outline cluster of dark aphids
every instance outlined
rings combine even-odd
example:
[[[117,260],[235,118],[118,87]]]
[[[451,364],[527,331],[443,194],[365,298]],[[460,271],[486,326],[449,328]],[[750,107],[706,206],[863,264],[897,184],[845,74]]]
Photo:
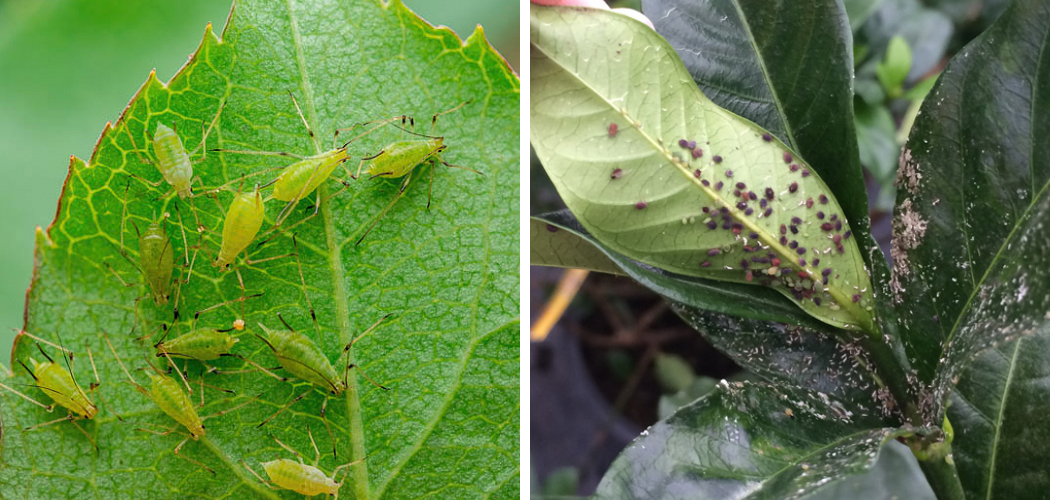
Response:
[[[155,186],[172,185],[172,191],[191,203],[194,198],[208,195],[218,203],[217,193],[239,185],[224,218],[221,245],[212,265],[224,270],[232,266],[237,274],[242,297],[197,311],[191,331],[168,340],[169,329],[163,324],[164,335],[153,346],[157,356],[165,359],[170,367],[165,372],[148,363],[149,389],[140,385],[127,369],[107,335],[103,333],[107,345],[132,385],[179,424],[163,432],[145,430],[162,435],[178,431],[180,426],[189,433],[174,449],[175,454],[214,473],[207,465],[178,453],[188,440],[205,436],[204,420],[225,414],[256,401],[256,397],[212,415],[200,416],[190,396],[194,390],[171,358],[195,360],[207,368],[202,374],[219,371],[206,363],[223,357],[236,357],[263,373],[284,382],[294,378],[311,383],[309,388],[260,423],[260,427],[318,388],[334,397],[348,389],[351,345],[378,327],[388,314],[343,347],[339,358],[347,357],[338,371],[321,348],[310,338],[296,331],[278,314],[286,330],[271,330],[260,324],[264,335],[255,334],[273,353],[281,366],[291,377],[282,375],[230,350],[239,339],[231,333],[245,329],[245,321],[239,317],[230,328],[195,328],[199,313],[234,302],[243,302],[259,295],[247,296],[236,262],[241,253],[248,265],[294,256],[304,294],[307,289],[300,262],[297,240],[292,236],[294,253],[255,260],[248,258],[248,247],[257,239],[265,217],[265,202],[273,198],[287,203],[276,218],[270,235],[260,245],[317,215],[322,200],[318,192],[312,214],[282,230],[281,226],[299,201],[315,193],[341,164],[349,177],[357,181],[363,168],[371,178],[404,178],[399,191],[360,237],[358,244],[403,194],[417,166],[440,162],[446,166],[474,170],[446,163],[439,155],[447,148],[441,136],[419,134],[405,128],[406,124],[414,128],[414,119],[403,115],[335,131],[332,150],[311,156],[270,152],[207,149],[195,163],[189,159],[202,147],[222,112],[221,106],[195,150],[188,153],[175,130],[159,123],[151,140],[155,160],[140,159],[157,167],[164,179],[154,182],[129,174],[133,178]],[[26,332],[21,333],[37,341],[37,348],[47,361],[18,361],[52,402],[49,406],[1,383],[2,387],[50,411],[57,405],[70,411],[67,416],[25,429],[30,430],[64,421],[72,422],[97,449],[98,445],[76,420],[93,418],[99,410],[88,395],[102,384],[97,374],[86,392],[75,380],[72,369],[73,354],[69,349]],[[279,171],[275,179],[242,193],[246,176],[215,188],[194,192],[193,164],[204,160],[207,152],[257,154],[297,158],[296,162],[288,166],[264,170],[251,176]],[[138,234],[138,262],[128,256],[123,243],[124,222],[127,218],[127,192],[133,180],[129,178],[125,193],[119,253],[139,270],[156,305],[167,305],[173,292],[174,249],[165,225],[155,222]],[[283,458],[261,464],[273,484],[310,496],[322,493],[337,495],[341,483],[334,481],[338,470],[358,462],[345,463],[328,476],[313,466]],[[350,143],[388,124],[419,138],[388,143],[380,152],[361,157],[356,175],[346,168]],[[333,457],[337,456],[334,436],[324,417],[328,396],[319,410],[332,443]],[[176,278],[173,317],[178,320],[179,287],[189,281]],[[340,133],[351,132],[364,125],[365,130],[342,144],[338,143]],[[40,344],[59,350],[65,363],[57,363]],[[187,249],[185,266],[192,272],[192,264],[203,245],[196,246],[192,260]],[[460,109],[466,102],[432,117],[431,134],[439,116]],[[314,136],[293,96],[292,100],[310,136]],[[346,179],[336,179],[343,185],[333,196],[350,186]],[[199,232],[207,231],[193,210]],[[307,293],[307,304],[317,327],[317,320]],[[125,281],[112,269],[113,275],[127,286],[139,286]],[[264,198],[262,191],[272,186],[272,193]],[[134,147],[134,139],[125,124],[125,129]],[[274,438],[284,449],[299,454]],[[94,359],[89,349],[88,354],[94,371]],[[146,335],[135,340],[144,341],[152,335]],[[375,386],[387,389],[364,376]],[[181,381],[169,375],[173,370]]]
[[[689,224],[699,217],[708,231],[729,231],[735,243],[701,252],[699,268],[741,271],[746,282],[756,282],[763,285],[785,287],[798,301],[809,300],[812,304],[838,310],[841,306],[832,299],[826,305],[822,302],[829,298],[825,292],[830,281],[840,277],[831,266],[829,254],[845,254],[843,242],[853,236],[842,216],[830,212],[829,199],[823,192],[815,197],[804,197],[804,188],[800,193],[800,181],[787,181],[779,195],[774,186],[750,186],[736,179],[732,170],[715,167],[725,161],[722,155],[712,154],[709,160],[701,160],[704,167],[695,169],[690,164],[704,157],[705,152],[696,141],[682,138],[676,145],[689,153],[685,157],[676,152],[667,152],[674,163],[692,173],[702,189],[709,194],[713,203],[701,204],[698,215],[685,217],[682,224]],[[789,220],[772,222],[777,204],[788,204],[805,207],[808,221],[793,215]],[[784,150],[781,155],[788,173],[807,178],[813,174],[804,163],[796,160],[790,152]],[[826,248],[808,248],[800,241],[807,230],[822,233]],[[615,168],[609,176],[614,182],[628,174],[622,168]],[[608,126],[608,138],[616,138],[621,132],[615,123]],[[635,209],[644,210],[650,207],[650,201],[642,200],[634,204]],[[770,133],[759,133],[762,141],[771,143],[774,139]],[[862,293],[854,293],[851,298],[854,303],[861,302]]]

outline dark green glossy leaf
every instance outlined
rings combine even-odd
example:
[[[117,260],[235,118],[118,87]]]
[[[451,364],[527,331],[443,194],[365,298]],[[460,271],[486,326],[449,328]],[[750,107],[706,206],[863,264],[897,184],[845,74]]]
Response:
[[[806,497],[807,500],[936,500],[934,493],[923,476],[915,458],[907,447],[897,442],[888,442],[881,450],[876,464],[867,472],[849,477],[829,485]]]
[[[865,420],[849,413],[848,407],[823,394],[743,382],[733,383],[723,381],[715,391],[648,429],[618,457],[598,487],[596,498],[661,500],[678,499],[706,500],[800,498],[814,494],[844,478],[868,471],[875,462],[881,447],[895,436],[895,431],[878,428],[877,421]]]
[[[781,322],[796,325],[819,327],[823,324],[803,312],[780,294],[772,290],[733,283],[720,282],[676,274],[651,267],[630,259],[604,246],[583,229],[568,210],[532,217],[538,220],[574,234],[598,248],[625,273],[633,278],[642,285],[671,300],[684,303],[696,308],[715,311],[735,316]]]
[[[736,0],[695,1],[691,0],[644,0],[643,10],[675,50],[704,94],[718,105],[755,122],[775,135],[804,157],[834,193],[856,233],[862,235],[868,232],[868,210],[853,124],[853,74],[852,37],[845,13],[835,0],[813,0],[782,2],[743,2]]]
[[[873,332],[869,280],[859,249],[830,190],[807,164],[760,128],[712,103],[694,86],[680,60],[663,39],[645,25],[629,17],[607,11],[532,6],[533,55],[531,140],[562,198],[592,235],[619,253],[665,270],[705,278],[767,286],[784,294],[814,317],[839,327]],[[608,131],[619,123],[618,133]]]
[[[530,218],[530,261],[531,265],[585,269],[612,274],[624,274],[615,263],[593,244],[572,231],[563,230],[557,226],[545,222],[536,218]]]
[[[893,289],[908,355],[920,381],[936,380],[935,387],[921,399],[927,423],[939,425],[944,402],[952,382],[976,352],[1004,339],[1036,331],[1045,326],[1050,305],[1050,251],[1050,231],[1045,225],[1050,215],[1050,143],[1044,139],[1050,131],[1050,61],[1045,50],[1050,22],[1050,6],[1040,0],[1017,1],[995,25],[953,59],[925,101],[901,160],[893,239],[894,268]]]
[[[1050,477],[1046,465],[1049,456],[1050,427],[1047,423],[1047,411],[1050,406],[1050,394],[1046,382],[1050,377],[1050,332],[1044,327],[1042,333],[1008,343],[982,354],[960,378],[947,412],[954,429],[953,456],[968,498],[1011,500],[1043,499],[1050,488]]]
[[[248,0],[237,3],[220,40],[209,31],[184,68],[165,85],[151,75],[116,123],[105,127],[89,162],[73,159],[53,225],[37,233],[36,265],[27,303],[25,330],[74,350],[73,371],[83,387],[93,380],[92,359],[102,383],[92,398],[101,408],[93,420],[77,422],[98,445],[97,452],[70,421],[30,430],[24,428],[63,416],[62,409],[50,413],[0,389],[4,444],[0,453],[0,498],[37,499],[74,498],[303,498],[294,492],[271,490],[248,472],[241,460],[261,474],[260,462],[295,456],[270,438],[271,433],[312,463],[315,455],[308,431],[323,452],[318,466],[327,473],[355,458],[368,457],[340,473],[342,498],[518,497],[518,214],[516,200],[519,176],[518,79],[478,31],[465,42],[449,30],[430,26],[396,1],[306,0],[279,3]],[[235,193],[223,190],[212,200],[199,186],[237,185],[239,176],[267,172],[245,183],[265,182],[289,159],[213,152],[194,166],[199,197],[184,200],[128,176],[160,180],[160,172],[133,151],[129,129],[142,156],[155,154],[142,140],[162,122],[175,128],[189,150],[201,143],[202,126],[226,103],[205,147],[313,153],[329,148],[335,128],[407,113],[429,126],[431,115],[468,100],[468,105],[439,119],[433,132],[445,135],[446,161],[484,171],[484,175],[440,167],[434,171],[432,203],[427,211],[429,173],[416,177],[402,198],[359,246],[356,241],[398,190],[398,183],[366,178],[326,182],[318,191],[317,217],[305,199],[284,223],[287,232],[248,252],[254,263],[239,261],[236,270],[223,272],[209,265],[220,246],[222,215]],[[187,436],[182,426],[160,437],[137,429],[171,429],[173,420],[130,386],[100,334],[106,332],[139,384],[152,357],[161,324],[172,321],[174,304],[182,313],[174,332],[185,333],[193,321],[199,327],[227,328],[238,317],[248,323],[233,351],[269,368],[278,364],[267,345],[253,336],[260,324],[279,329],[278,313],[316,343],[333,364],[348,343],[386,313],[392,316],[348,351],[358,367],[348,377],[349,388],[336,398],[301,383],[278,382],[232,357],[211,362],[224,373],[208,373],[199,362],[175,361],[191,380],[231,390],[233,395],[194,384],[194,401],[204,392],[203,416],[249,404],[205,421],[206,434],[171,452]],[[165,306],[137,297],[146,293],[136,270],[117,253],[122,239],[133,260],[139,251],[134,230],[164,215],[177,262],[195,254],[193,270],[179,265],[175,275],[189,280]],[[354,143],[350,157],[369,155],[403,134],[389,127]],[[14,376],[0,372],[3,383],[46,400],[18,363]],[[26,336],[15,341],[12,362],[42,356]],[[284,203],[268,201],[263,231],[269,231]],[[293,92],[316,136],[308,136],[288,94]],[[262,428],[256,426],[301,393],[305,396]],[[224,304],[242,297],[241,276],[248,293],[262,296]],[[179,456],[205,463],[214,475]],[[198,238],[194,216],[207,230]],[[319,327],[312,325],[309,303],[315,310]],[[71,77],[70,85],[97,85]],[[193,312],[219,305],[193,320]],[[390,389],[373,387],[366,376]]]

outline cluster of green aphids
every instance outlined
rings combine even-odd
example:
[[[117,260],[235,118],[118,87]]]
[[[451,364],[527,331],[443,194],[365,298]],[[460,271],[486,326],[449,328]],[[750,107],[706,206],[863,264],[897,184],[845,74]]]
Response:
[[[204,374],[227,374],[207,362],[225,357],[237,358],[262,373],[284,382],[293,378],[310,383],[310,387],[260,423],[260,427],[317,389],[335,397],[349,388],[350,350],[354,343],[377,328],[389,315],[385,316],[343,347],[339,357],[347,360],[334,364],[314,341],[294,329],[277,313],[285,329],[272,330],[259,323],[262,334],[254,335],[271,350],[287,377],[231,350],[239,340],[234,334],[246,328],[244,320],[247,300],[262,294],[248,295],[236,261],[243,252],[245,264],[257,264],[281,258],[294,258],[315,329],[320,330],[307,290],[296,237],[292,234],[293,253],[253,260],[248,255],[248,247],[257,240],[265,218],[265,203],[271,199],[287,202],[274,221],[269,240],[315,217],[322,202],[318,189],[341,164],[351,180],[358,180],[363,169],[370,177],[404,178],[397,195],[384,207],[358,239],[358,243],[397,202],[409,184],[416,167],[427,164],[433,169],[437,162],[451,167],[475,170],[446,163],[440,156],[447,147],[442,136],[419,134],[403,127],[414,127],[414,120],[404,115],[337,130],[333,139],[365,125],[364,131],[331,150],[308,157],[292,153],[210,149],[203,146],[226,105],[221,107],[204,131],[199,146],[187,152],[176,130],[158,122],[151,140],[153,160],[141,156],[130,131],[124,127],[142,162],[154,164],[164,178],[154,182],[132,174],[125,186],[118,253],[141,273],[149,294],[135,300],[137,324],[139,300],[150,296],[158,307],[172,302],[173,327],[161,323],[164,334],[151,346],[154,355],[165,360],[170,369],[160,370],[146,357],[146,373],[150,380],[149,388],[141,386],[118,355],[111,338],[103,331],[105,342],[132,386],[178,424],[164,431],[140,429],[161,435],[185,431],[186,437],[176,445],[173,453],[213,472],[207,465],[178,453],[190,439],[196,440],[205,435],[204,420],[226,414],[257,400],[252,398],[212,415],[200,416],[192,397],[193,387],[173,358],[201,363],[200,397],[203,408]],[[210,231],[199,218],[193,200],[206,195],[215,201],[224,213],[221,243],[212,261],[221,272],[232,266],[237,274],[241,297],[197,310],[187,333],[169,338],[179,318],[180,287],[189,283],[198,252],[205,251],[204,234]],[[100,386],[92,352],[87,350],[96,379],[86,392],[76,381],[72,367],[73,353],[69,349],[23,331],[34,340],[46,363],[29,358],[31,367],[18,360],[33,379],[32,387],[39,388],[53,403],[47,405],[9,386],[0,386],[50,411],[59,405],[69,411],[67,416],[25,430],[69,420],[98,448],[97,444],[76,421],[93,419],[99,410],[89,395]],[[137,225],[138,259],[133,259],[125,248],[124,235],[128,218],[128,194],[133,178],[157,187],[168,183],[178,198],[188,202],[200,236],[197,246],[189,246],[177,199],[174,203],[183,242],[183,252],[176,251],[166,229],[170,213],[140,231]],[[296,158],[291,165],[263,170],[208,189],[193,173],[193,164],[204,160],[208,152],[251,154]],[[301,461],[280,460],[263,464],[274,485],[307,494],[338,493],[339,482]],[[344,164],[352,158],[349,148],[354,141],[388,124],[418,138],[393,142],[380,150],[360,155],[356,174]],[[241,304],[241,315],[230,328],[196,327],[200,314],[236,302]],[[313,213],[281,230],[297,203],[317,192]],[[247,178],[280,170],[268,184],[256,183],[251,191],[242,190]],[[216,194],[231,190],[238,186],[228,208],[223,208]],[[46,353],[41,343],[63,352],[64,367]],[[319,410],[336,454],[335,439],[325,417],[328,395]],[[183,277],[174,278],[176,254],[181,253]],[[312,139],[313,133],[293,96],[292,101]],[[466,103],[432,116],[431,135],[438,116],[458,110]],[[107,264],[112,274],[125,286],[140,286],[125,280]],[[123,341],[140,343],[151,337],[152,333]],[[346,178],[336,180],[343,185],[333,196],[350,186]],[[385,388],[362,374],[375,387]],[[272,193],[264,195],[263,190],[272,187]],[[209,385],[228,394],[233,392]],[[199,150],[202,157],[192,161]]]

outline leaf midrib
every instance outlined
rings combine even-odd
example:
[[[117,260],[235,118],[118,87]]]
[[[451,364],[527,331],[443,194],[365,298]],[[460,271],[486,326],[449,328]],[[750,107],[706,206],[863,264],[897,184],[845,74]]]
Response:
[[[333,286],[333,295],[338,321],[340,342],[345,345],[351,342],[352,334],[349,322],[348,297],[345,287],[345,272],[341,257],[341,246],[336,238],[331,203],[322,203],[320,211],[323,219]],[[300,89],[302,93],[308,123],[317,123],[316,103],[305,60],[305,52],[291,0],[285,0],[296,53],[296,62],[300,79]],[[347,387],[345,391],[346,412],[351,445],[351,460],[355,461],[366,456],[363,438],[364,432],[356,377],[347,377]],[[353,472],[353,486],[356,499],[363,500],[370,498],[367,464],[365,459],[349,467]],[[311,133],[311,140],[318,155],[324,151],[316,135]],[[328,192],[327,184],[323,184],[319,189],[320,197],[326,200]],[[347,363],[354,364],[353,350],[347,350]]]
[[[778,253],[782,258],[782,262],[789,264],[791,268],[806,272],[811,276],[820,276],[818,272],[807,265],[806,267],[799,266],[793,254],[765,229],[757,225],[732,203],[728,202],[712,189],[703,185],[701,181],[693,175],[692,171],[671,155],[670,151],[663,147],[660,142],[643,131],[639,122],[624,109],[618,108],[595,88],[555,58],[542,47],[534,43],[529,44],[542,53],[546,58],[561,67],[564,72],[576,80],[585,88],[607,105],[612,110],[620,113],[627,121],[654,149],[658,153],[662,153],[668,162],[676,167],[686,180],[698,188],[714,202],[727,209],[735,219],[760,236],[760,240]],[[866,315],[861,312],[859,306],[837,286],[828,285],[825,290],[844,310],[849,311],[856,323],[849,325],[864,331],[874,338],[881,338],[881,331],[869,320],[866,325],[862,320]],[[698,86],[694,92],[700,92]],[[844,328],[848,325],[839,325]]]

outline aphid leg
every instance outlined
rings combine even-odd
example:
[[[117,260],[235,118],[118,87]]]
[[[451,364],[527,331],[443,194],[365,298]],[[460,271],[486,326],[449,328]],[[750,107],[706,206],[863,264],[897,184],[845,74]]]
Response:
[[[230,413],[250,404],[257,401],[262,395],[258,395],[247,400],[233,407],[225,409],[210,415],[202,416],[201,419],[202,421],[207,419],[216,417],[224,415]],[[232,393],[233,391],[222,389],[224,391]]]
[[[270,489],[277,490],[269,481],[264,479],[258,474],[250,467],[246,463],[243,459],[239,461],[244,467],[264,485]]]
[[[310,299],[301,264],[300,253],[296,237],[294,234],[292,238],[293,242],[294,254],[297,266],[297,268],[307,305],[313,322],[315,326],[315,330],[320,338],[321,333],[314,308]]]
[[[365,231],[359,238],[355,244],[355,246],[360,244],[367,235],[403,195],[411,180],[414,173],[410,172],[406,176],[398,192],[388,205],[374,217],[372,222]]]
[[[320,415],[323,423],[328,433],[332,446],[333,458],[338,460],[337,454],[335,437],[326,418],[326,409],[329,398],[325,397],[320,411]],[[311,433],[310,438],[315,450],[317,453],[317,457],[314,463],[317,464],[320,458],[320,453],[317,449],[316,444],[313,443],[313,438]],[[309,426],[308,428],[308,434],[309,432]]]
[[[127,120],[125,120],[124,129],[132,145],[133,150],[143,164],[153,164],[153,162],[145,157],[141,154],[133,136],[130,131]],[[158,184],[154,184],[155,186],[159,186],[159,182]]]
[[[457,111],[466,105],[472,102],[472,100],[461,102],[461,103],[447,110],[433,115],[432,118],[432,122],[430,132],[432,134],[435,127],[437,119],[441,116],[447,114]]]
[[[215,475],[215,471],[201,462],[186,456],[182,455],[179,453],[182,447],[192,436],[187,436],[174,448],[173,453],[177,456],[197,465],[201,467]]]
[[[270,437],[280,446],[297,457],[303,464],[303,458],[299,452],[284,443],[271,433],[268,433],[269,438]],[[309,425],[307,425],[308,433],[312,443],[313,440]],[[316,445],[314,445],[315,449],[316,451]],[[317,462],[313,462],[316,464]],[[319,459],[319,452],[318,457]]]
[[[137,390],[148,398],[152,398],[147,390],[136,382],[129,372],[119,356],[117,354],[111,342],[108,337],[108,334],[103,330],[102,332],[104,339],[115,359],[117,360],[118,364],[129,380],[128,380]]]
[[[370,128],[346,141],[341,147],[345,147],[358,139],[365,136],[387,124],[397,121],[402,121],[402,123],[411,118],[406,115],[399,115],[386,119],[359,123],[347,128],[337,129],[335,132],[336,137],[343,132],[352,132],[358,127],[370,125],[375,125]]]
[[[26,433],[40,428],[66,421],[71,422],[91,443],[96,450],[98,449],[97,443],[95,441],[79,424],[77,424],[74,415],[71,413],[66,416],[50,421],[34,425],[23,429]]]
[[[308,395],[314,390],[311,388],[306,391],[293,399],[272,415],[266,419],[256,426],[257,428],[263,426],[281,413],[288,409],[295,403],[302,399]]]
[[[187,389],[188,393],[192,395],[193,391],[188,381],[183,373],[175,364],[167,352],[162,350],[161,353],[173,370],[177,373]]]
[[[283,377],[275,373],[270,369],[266,368],[247,358],[238,354],[232,353],[224,353],[219,356],[226,357],[232,357],[240,359],[253,367],[257,370],[262,372],[282,382],[287,382],[289,378]],[[224,374],[246,373],[254,370],[225,371],[213,370],[217,373]]]
[[[48,412],[52,412],[54,408],[54,404],[50,405],[46,405],[19,391],[0,382],[0,388],[6,389],[8,391],[44,409]]]
[[[204,123],[201,123],[202,129],[202,136],[201,140],[196,148],[187,154],[192,157],[198,150],[202,149],[206,142],[206,140],[222,113],[227,102],[224,101],[206,129]],[[201,158],[191,163],[195,164],[203,162],[206,158],[207,149],[205,147]]]
[[[315,139],[315,135],[304,116],[301,109],[296,100],[293,93],[291,91],[287,91],[296,109],[299,116],[311,139]]]
[[[368,377],[360,367],[354,364],[350,363],[349,351],[354,343],[368,335],[373,331],[384,321],[390,317],[393,313],[388,313],[378,320],[359,336],[353,339],[345,346],[341,355],[345,355],[347,360],[346,366],[344,370],[344,382],[346,382],[348,378],[349,370],[356,367],[363,377],[373,385],[384,390],[390,390],[386,387],[378,384]]]

